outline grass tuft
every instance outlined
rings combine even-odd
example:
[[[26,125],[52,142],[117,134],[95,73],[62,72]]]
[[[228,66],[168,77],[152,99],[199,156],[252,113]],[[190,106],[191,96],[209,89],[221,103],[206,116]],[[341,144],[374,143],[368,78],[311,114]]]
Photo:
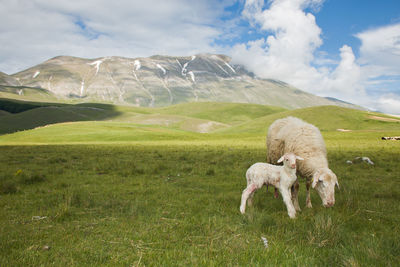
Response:
[[[18,191],[16,183],[13,181],[4,181],[0,183],[0,194],[14,194]]]
[[[19,183],[26,185],[30,185],[43,182],[46,181],[46,176],[42,174],[33,174],[29,175],[24,173],[20,175],[19,179]]]
[[[214,176],[215,174],[215,170],[213,169],[209,169],[206,171],[206,175],[210,176]]]

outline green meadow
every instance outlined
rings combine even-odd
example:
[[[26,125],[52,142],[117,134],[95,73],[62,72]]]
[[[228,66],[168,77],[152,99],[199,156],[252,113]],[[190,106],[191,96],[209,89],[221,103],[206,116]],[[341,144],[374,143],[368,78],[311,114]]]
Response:
[[[397,266],[400,261],[400,141],[382,141],[381,136],[400,136],[400,120],[382,114],[330,106],[292,110],[260,105],[216,103],[192,103],[154,109],[96,104],[78,104],[30,103],[35,107],[8,105],[0,115],[0,218],[0,266],[278,266]],[[293,221],[289,218],[281,198],[274,200],[272,188],[259,190],[255,195],[253,207],[248,208],[245,215],[240,214],[239,209],[241,194],[246,185],[245,172],[253,163],[265,161],[266,153],[265,140],[268,127],[274,120],[288,116],[296,116],[316,125],[320,128],[326,142],[330,167],[338,176],[340,187],[336,192],[336,205],[332,208],[324,208],[316,191],[312,190],[313,209],[305,208],[305,182],[300,180],[300,202],[302,210]],[[365,162],[345,163],[359,156],[369,157],[375,164],[371,166]],[[262,236],[268,240],[268,249],[263,245]]]

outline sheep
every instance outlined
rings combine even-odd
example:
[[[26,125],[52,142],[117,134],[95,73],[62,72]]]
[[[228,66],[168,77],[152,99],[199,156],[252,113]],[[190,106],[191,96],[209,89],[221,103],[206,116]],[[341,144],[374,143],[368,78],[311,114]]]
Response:
[[[333,171],[328,166],[326,147],[322,136],[318,128],[311,124],[307,123],[300,119],[293,117],[286,117],[288,118],[278,119],[269,126],[267,137],[267,162],[271,163],[274,162],[285,153],[292,152],[306,160],[298,163],[297,170],[298,176],[306,178],[306,187],[307,189],[306,204],[307,208],[312,208],[310,193],[310,185],[317,191],[325,207],[332,207],[335,202],[335,185],[339,186],[337,177]],[[296,181],[292,188],[292,200],[296,210],[300,211],[298,200],[299,183]]]
[[[251,205],[253,196],[256,190],[260,189],[264,185],[268,185],[270,184],[278,188],[286,205],[289,217],[291,218],[295,218],[296,212],[292,202],[290,189],[297,179],[296,174],[296,160],[304,160],[292,153],[287,153],[280,158],[277,163],[283,162],[283,166],[279,166],[266,163],[255,163],[246,171],[247,187],[243,191],[241,199],[240,211],[243,215],[245,212],[246,201],[248,200],[248,205]]]

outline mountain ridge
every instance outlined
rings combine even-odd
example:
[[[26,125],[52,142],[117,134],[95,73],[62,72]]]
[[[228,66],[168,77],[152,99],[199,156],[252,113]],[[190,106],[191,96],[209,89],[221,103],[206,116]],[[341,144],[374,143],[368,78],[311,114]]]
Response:
[[[21,99],[25,96],[28,90],[44,96],[48,99],[52,97],[61,101],[90,102],[97,102],[150,107],[159,107],[188,102],[202,102],[206,101],[244,103],[249,103],[280,106],[285,108],[292,109],[322,105],[336,105],[353,108],[362,109],[355,105],[339,101],[334,101],[307,93],[281,81],[270,79],[260,79],[240,65],[231,64],[231,58],[225,55],[207,54],[196,54],[198,55],[180,57],[157,55],[149,57],[130,58],[124,57],[103,57],[90,59],[68,56],[57,56],[37,65],[12,75],[0,73],[0,95],[5,92]],[[39,88],[46,91],[39,92],[31,88]]]

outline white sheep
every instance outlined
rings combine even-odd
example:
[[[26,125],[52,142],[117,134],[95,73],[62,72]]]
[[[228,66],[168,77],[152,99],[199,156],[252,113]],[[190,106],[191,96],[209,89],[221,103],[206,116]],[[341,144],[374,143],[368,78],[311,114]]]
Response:
[[[306,178],[307,197],[306,198],[306,206],[310,208],[312,207],[310,195],[310,185],[316,189],[325,207],[330,207],[334,205],[335,201],[334,190],[335,192],[335,185],[339,186],[336,175],[328,168],[327,154],[325,144],[322,136],[318,128],[295,117],[288,117],[286,118],[277,120],[271,124],[268,130],[267,141],[267,162],[271,163],[276,161],[285,153],[291,152],[305,159],[298,163],[297,170],[299,176]],[[300,210],[298,199],[298,193],[299,185],[297,180],[292,189],[292,200],[296,210]]]
[[[272,185],[276,188],[278,188],[286,205],[289,217],[294,219],[296,212],[292,202],[290,189],[296,180],[296,160],[304,160],[292,153],[287,153],[280,158],[277,163],[283,162],[283,166],[279,166],[266,163],[255,163],[246,171],[247,187],[243,191],[241,199],[240,212],[245,214],[246,203],[248,199],[248,205],[251,205],[253,196],[256,190],[260,189],[264,185]]]

